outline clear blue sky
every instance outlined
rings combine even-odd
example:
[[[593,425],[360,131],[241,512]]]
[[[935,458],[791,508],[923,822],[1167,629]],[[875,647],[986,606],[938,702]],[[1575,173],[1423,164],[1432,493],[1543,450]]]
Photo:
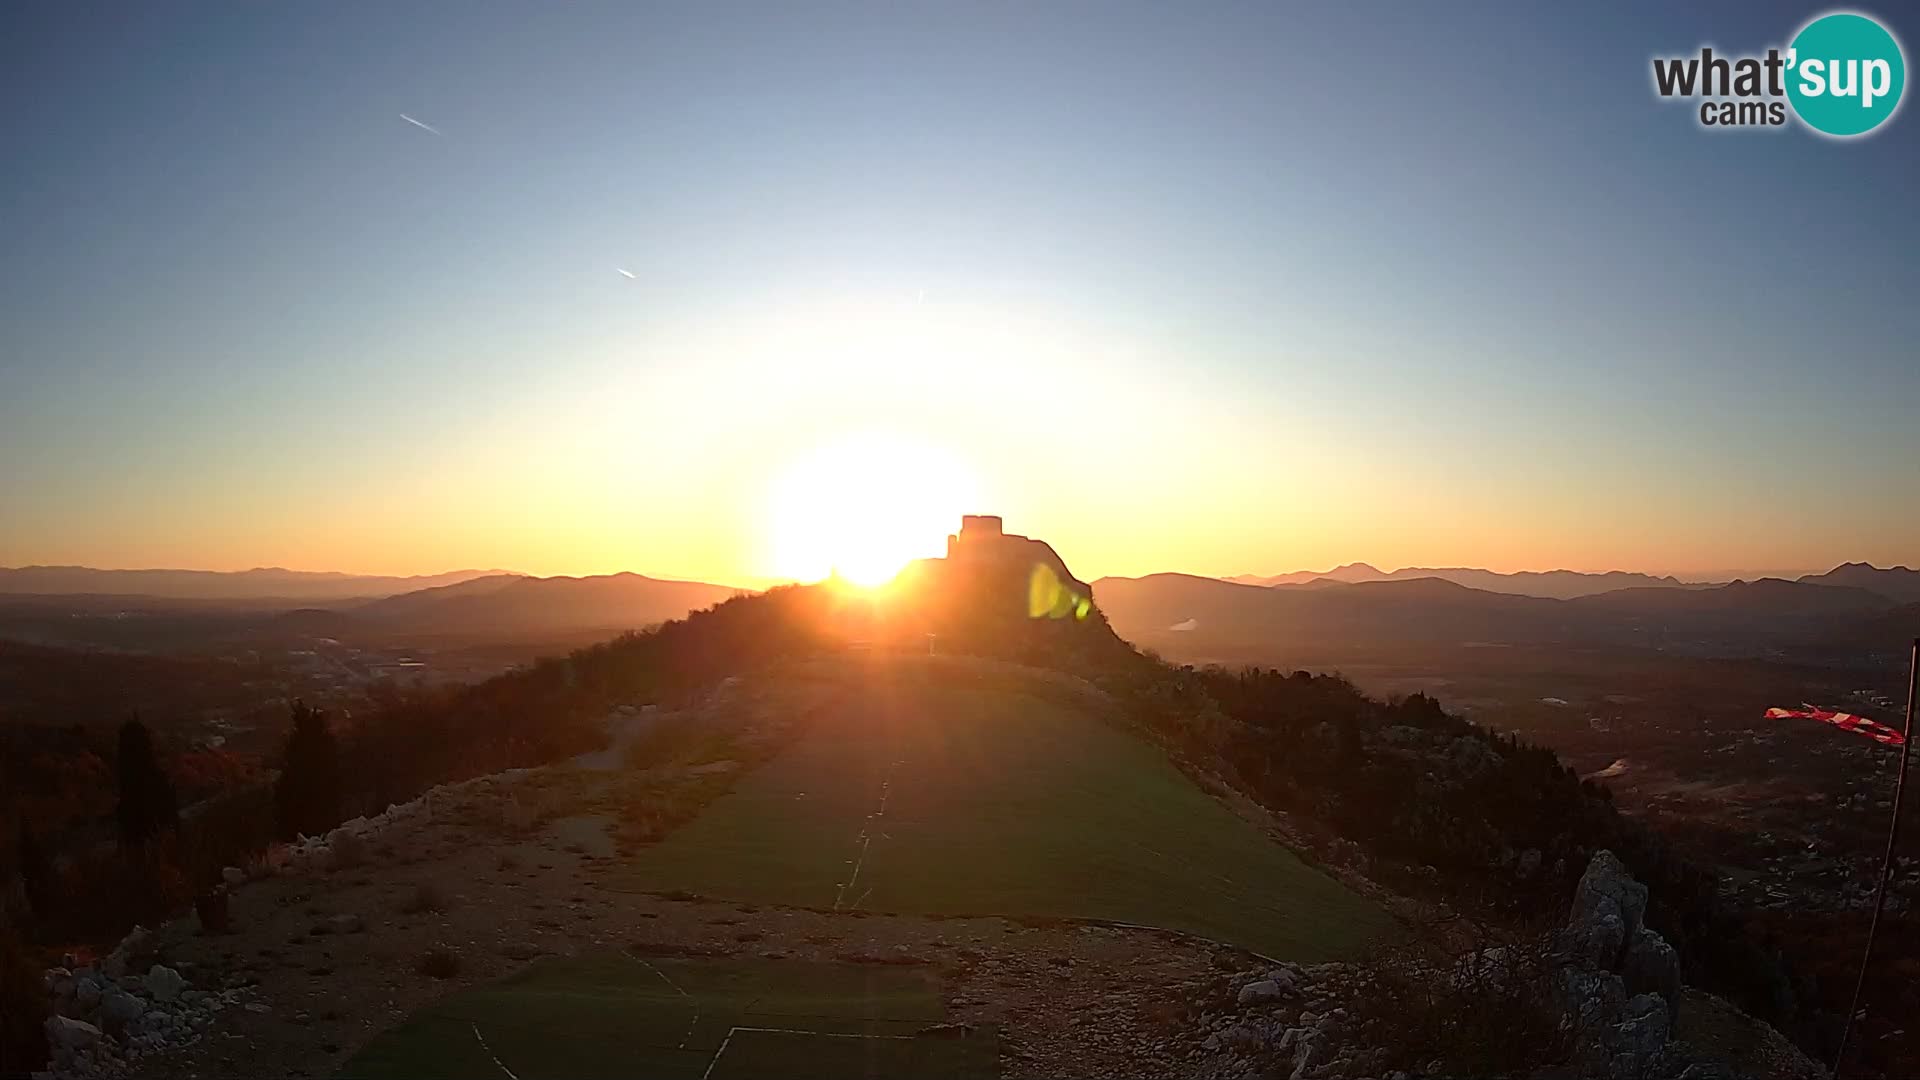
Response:
[[[1788,5],[1028,4],[542,4],[10,5],[0,23],[0,561],[424,572],[464,565],[740,579],[772,574],[763,510],[782,461],[874,427],[965,461],[971,498],[1060,547],[1081,574],[1271,571],[1341,562],[1677,570],[1920,561],[1920,121],[1910,102],[1882,133],[1846,144],[1788,130],[1712,134],[1650,91],[1649,56],[1775,46],[1821,7]],[[1884,9],[1912,56],[1920,14]]]

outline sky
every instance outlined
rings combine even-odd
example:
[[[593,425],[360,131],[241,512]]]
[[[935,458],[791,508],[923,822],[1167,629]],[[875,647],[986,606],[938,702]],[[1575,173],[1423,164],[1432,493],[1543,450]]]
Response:
[[[1869,139],[1830,141],[1801,128],[1713,133],[1651,90],[1650,56],[1780,46],[1821,7],[1789,5],[1002,4],[901,1],[866,4],[544,4],[10,5],[0,22],[0,562],[424,573],[466,567],[753,582],[794,573],[795,500],[881,521],[902,501],[921,515],[978,509],[1054,544],[1078,575],[1276,572],[1346,563],[1669,572],[1920,562],[1920,117],[1910,105]],[[939,492],[909,492],[920,462],[938,462]],[[1920,41],[1920,18],[1889,6],[1887,24]]]

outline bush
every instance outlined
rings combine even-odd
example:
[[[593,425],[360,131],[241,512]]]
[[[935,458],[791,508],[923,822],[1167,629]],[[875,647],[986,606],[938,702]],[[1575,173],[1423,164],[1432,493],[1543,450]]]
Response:
[[[222,868],[230,866],[245,867],[254,862],[273,840],[273,811],[271,786],[263,782],[230,792],[215,799],[181,827],[179,837],[181,869],[194,889],[205,890],[221,883]]]
[[[43,1025],[50,1009],[41,968],[11,927],[0,923],[0,1076],[24,1075],[45,1066],[48,1054]]]
[[[1463,1076],[1527,1075],[1569,1060],[1577,1032],[1562,1028],[1555,983],[1558,966],[1545,938],[1478,949],[1459,957],[1449,957],[1417,944],[1392,946],[1379,952],[1370,968],[1374,983],[1353,1003],[1359,1043],[1380,1053],[1380,1068]]]
[[[457,976],[461,969],[461,960],[457,953],[443,946],[436,946],[426,951],[416,963],[416,969],[419,974],[437,979],[448,979]]]
[[[117,941],[133,924],[157,925],[186,907],[194,892],[180,866],[174,837],[165,837],[133,850],[105,849],[85,852],[68,859],[61,867],[55,882],[53,911],[43,923],[47,937],[86,942]]]

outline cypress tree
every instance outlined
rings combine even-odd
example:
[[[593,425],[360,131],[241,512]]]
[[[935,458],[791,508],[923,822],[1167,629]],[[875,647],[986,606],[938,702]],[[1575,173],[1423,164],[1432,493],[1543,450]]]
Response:
[[[323,712],[296,701],[293,706],[283,768],[275,787],[276,823],[280,836],[288,840],[299,834],[320,835],[338,823],[341,786],[337,744]]]
[[[139,847],[163,831],[175,828],[178,822],[178,808],[173,785],[157,762],[150,731],[136,716],[121,726],[119,733],[117,766],[118,794],[116,816],[122,847]]]

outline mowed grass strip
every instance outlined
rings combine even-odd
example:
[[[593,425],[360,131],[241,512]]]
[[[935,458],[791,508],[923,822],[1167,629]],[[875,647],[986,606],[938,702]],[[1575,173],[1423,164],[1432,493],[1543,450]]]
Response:
[[[753,1078],[780,1077],[790,1080],[836,1080],[843,1077],[927,1077],[984,1078],[998,1076],[992,1041],[976,1038],[960,1042],[939,1038],[835,1038],[773,1030],[747,1028],[734,1031],[723,1053],[715,1060],[710,1080],[749,1080]]]
[[[938,988],[924,971],[880,966],[789,961],[656,959],[613,953],[543,961],[501,982],[451,995],[377,1037],[343,1067],[338,1077],[358,1079],[504,1077],[506,1069],[522,1080],[637,1077],[684,1078],[761,1075],[804,1076],[918,1076],[963,1080],[997,1075],[997,1034],[986,1029],[958,1039],[946,1033],[922,1034],[945,1016]]]
[[[839,708],[828,710],[787,750],[749,775],[695,819],[612,874],[607,884],[637,890],[690,892],[727,900],[907,914],[1094,918],[1171,928],[1306,962],[1349,957],[1392,931],[1393,922],[1380,908],[1305,863],[1186,779],[1158,749],[1102,721],[1087,704],[1022,677],[933,664],[875,665]]]

